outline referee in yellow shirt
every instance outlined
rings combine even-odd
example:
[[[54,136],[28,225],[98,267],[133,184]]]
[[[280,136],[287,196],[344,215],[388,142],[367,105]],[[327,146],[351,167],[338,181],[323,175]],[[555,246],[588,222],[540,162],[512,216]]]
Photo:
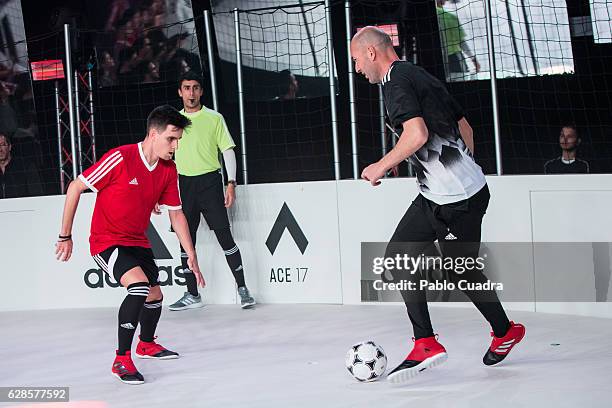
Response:
[[[183,135],[175,155],[175,159],[179,176],[179,185],[183,210],[188,222],[191,238],[195,246],[196,236],[201,214],[215,234],[225,254],[227,262],[237,283],[242,308],[250,308],[256,303],[245,284],[241,255],[231,233],[227,210],[235,201],[236,156],[233,149],[235,144],[228,130],[224,119],[221,114],[202,105],[200,99],[203,93],[201,77],[191,71],[181,75],[178,92],[184,107],[181,113],[191,120],[192,125],[183,131]],[[181,299],[169,306],[170,310],[176,311],[197,308],[204,306],[197,288],[195,276],[187,267],[187,256],[181,246],[181,260],[188,290]],[[219,155],[219,150],[222,154],[228,177],[228,185],[224,196]]]

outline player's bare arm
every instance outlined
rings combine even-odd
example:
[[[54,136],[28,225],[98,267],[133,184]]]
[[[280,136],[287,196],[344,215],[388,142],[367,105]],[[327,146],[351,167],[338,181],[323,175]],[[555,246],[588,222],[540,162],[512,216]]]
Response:
[[[230,208],[233,204],[235,201],[235,184],[231,183],[229,183],[226,190],[225,195],[225,206],[226,208]]]
[[[73,242],[71,236],[72,226],[82,191],[83,193],[88,187],[78,178],[71,182],[67,190],[63,214],[62,224],[58,240],[56,244],[56,259],[64,262],[69,260],[72,254],[73,246]]]
[[[465,117],[459,120],[458,125],[462,138],[470,151],[474,155],[474,149],[473,130]]]
[[[188,266],[196,278],[198,286],[203,287],[205,286],[205,281],[199,268],[196,252],[191,239],[189,232],[188,224],[182,210],[169,210],[169,215],[172,226],[177,235],[180,243],[183,247],[188,256]]]
[[[365,168],[362,173],[361,177],[374,185],[380,184],[380,180],[388,170],[394,167],[413,154],[427,142],[428,136],[428,130],[423,118],[418,117],[407,120],[403,124],[403,131],[395,147],[380,160]]]

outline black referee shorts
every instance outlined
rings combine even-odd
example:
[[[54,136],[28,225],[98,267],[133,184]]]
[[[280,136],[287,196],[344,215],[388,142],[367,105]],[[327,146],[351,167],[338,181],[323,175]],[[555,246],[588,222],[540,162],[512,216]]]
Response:
[[[187,219],[192,239],[195,244],[195,234],[196,234],[200,219],[200,214],[202,214],[211,230],[218,230],[230,227],[227,211],[225,207],[225,197],[223,187],[222,178],[219,170],[205,174],[196,176],[189,176],[179,175],[179,186],[181,197],[183,211]]]
[[[103,271],[110,275],[119,283],[123,275],[130,270],[136,267],[140,267],[144,272],[151,287],[159,286],[159,271],[154,259],[154,255],[151,248],[147,248],[135,246],[113,246],[93,256],[94,260]]]

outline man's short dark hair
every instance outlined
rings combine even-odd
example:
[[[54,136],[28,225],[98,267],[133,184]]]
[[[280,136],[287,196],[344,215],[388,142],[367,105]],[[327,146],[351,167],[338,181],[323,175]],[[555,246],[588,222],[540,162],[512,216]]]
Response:
[[[186,117],[173,107],[169,105],[163,105],[155,108],[149,115],[147,119],[147,133],[153,128],[161,132],[165,131],[168,125],[172,125],[178,128],[183,129],[191,125],[191,120]]]
[[[564,124],[561,129],[562,131],[565,128],[573,129],[577,136],[578,136],[578,133],[576,125],[573,123],[566,123],[568,124]]]
[[[178,89],[181,89],[183,81],[197,81],[202,89],[203,87],[203,81],[202,77],[195,72],[191,70],[182,74],[179,79],[178,85]]]
[[[8,145],[12,145],[11,139],[10,138],[7,134],[3,133],[0,133],[0,137],[4,137],[6,142]]]

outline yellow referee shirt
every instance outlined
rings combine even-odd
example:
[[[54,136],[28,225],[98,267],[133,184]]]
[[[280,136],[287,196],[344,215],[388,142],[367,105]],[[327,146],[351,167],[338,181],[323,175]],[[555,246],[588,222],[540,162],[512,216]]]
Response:
[[[183,132],[178,148],[175,153],[175,161],[179,175],[192,176],[196,176],[216,171],[222,167],[219,161],[219,153],[236,146],[228,130],[223,116],[219,113],[203,106],[200,111],[192,113],[188,113],[181,109],[181,113],[192,121],[192,125],[186,128]]]

